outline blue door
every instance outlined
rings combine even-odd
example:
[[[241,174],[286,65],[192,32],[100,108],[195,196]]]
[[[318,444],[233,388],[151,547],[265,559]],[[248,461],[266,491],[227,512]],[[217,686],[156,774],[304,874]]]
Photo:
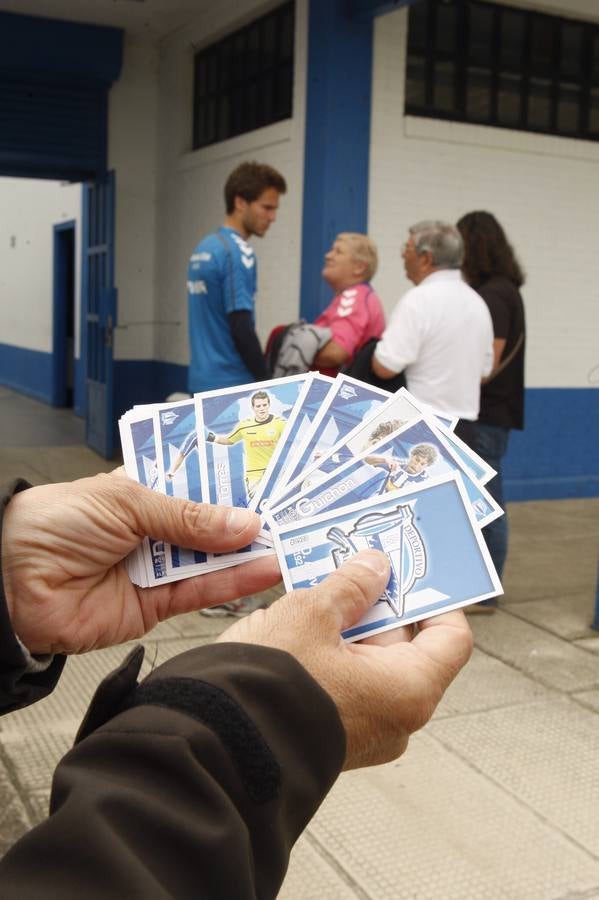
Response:
[[[109,172],[92,183],[85,184],[83,194],[82,239],[82,305],[86,313],[82,322],[86,391],[86,443],[108,460],[114,455],[114,437],[115,433],[113,383],[113,335],[116,317],[117,294],[114,282],[114,201],[115,193],[114,172]]]

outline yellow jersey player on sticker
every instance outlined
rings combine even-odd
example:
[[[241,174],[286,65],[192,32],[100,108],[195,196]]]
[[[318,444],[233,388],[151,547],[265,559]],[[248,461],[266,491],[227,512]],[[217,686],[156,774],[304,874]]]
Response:
[[[219,435],[209,431],[206,440],[223,445],[232,445],[242,440],[244,446],[245,468],[245,478],[248,497],[252,498],[263,476],[277,444],[287,424],[286,420],[270,413],[270,396],[266,391],[260,390],[253,394],[250,400],[253,411],[253,417],[241,420],[229,435]]]

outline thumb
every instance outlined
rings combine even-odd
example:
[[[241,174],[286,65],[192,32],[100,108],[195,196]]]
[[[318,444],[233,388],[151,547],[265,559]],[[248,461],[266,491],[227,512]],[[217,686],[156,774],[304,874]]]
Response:
[[[112,507],[117,503],[125,515],[127,525],[139,536],[148,536],[181,546],[212,552],[220,552],[238,549],[250,544],[260,529],[260,518],[256,513],[240,507],[223,507],[170,497],[154,492],[119,473],[113,473],[107,486],[110,495],[107,499]]]
[[[334,617],[336,629],[342,631],[356,624],[381,595],[389,580],[390,566],[388,558],[381,552],[373,550],[358,553],[325,579],[317,588],[312,589],[314,593],[313,604],[323,612],[327,611]]]

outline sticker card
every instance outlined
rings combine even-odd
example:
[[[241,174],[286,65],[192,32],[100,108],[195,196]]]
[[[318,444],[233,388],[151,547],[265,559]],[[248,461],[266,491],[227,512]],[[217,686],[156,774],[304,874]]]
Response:
[[[501,594],[502,588],[481,534],[476,525],[460,474],[418,485],[410,491],[394,491],[374,500],[370,499],[339,510],[336,514],[325,513],[299,523],[272,529],[286,588],[290,590],[315,586],[359,550],[375,548],[387,552],[391,565],[391,575],[385,592],[361,620],[342,634],[345,639],[353,641]]]
[[[397,489],[409,490],[418,484],[456,472],[461,473],[477,524],[482,527],[502,515],[503,511],[485,488],[474,481],[460,459],[437,430],[433,421],[422,417],[384,436],[384,430],[392,428],[393,422],[378,424],[365,444],[361,443],[364,436],[356,436],[350,443],[355,454],[343,465],[327,475],[319,470],[306,477],[302,492],[283,505],[270,510],[270,518],[279,526],[329,510],[338,509],[369,498],[374,498]]]

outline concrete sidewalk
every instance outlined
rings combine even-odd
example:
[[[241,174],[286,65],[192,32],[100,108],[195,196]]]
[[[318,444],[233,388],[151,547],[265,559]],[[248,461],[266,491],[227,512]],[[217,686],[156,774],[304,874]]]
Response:
[[[511,550],[505,577],[505,594],[495,615],[470,617],[476,644],[473,659],[448,692],[430,724],[412,739],[405,755],[393,764],[343,775],[295,848],[281,900],[313,900],[361,898],[404,900],[504,900],[576,900],[599,897],[599,632],[592,630],[599,531],[599,499],[514,504],[510,506]],[[52,769],[68,747],[97,682],[125,656],[125,646],[71,658],[56,692],[43,702],[0,719],[0,853],[46,813]],[[79,420],[45,407],[0,389],[0,408],[19,407],[23,421],[0,440],[0,481],[19,473],[36,483],[73,478],[113,467],[82,446]],[[146,667],[213,638],[228,622],[192,614],[162,624],[146,638]],[[37,420],[45,444],[31,444]]]

